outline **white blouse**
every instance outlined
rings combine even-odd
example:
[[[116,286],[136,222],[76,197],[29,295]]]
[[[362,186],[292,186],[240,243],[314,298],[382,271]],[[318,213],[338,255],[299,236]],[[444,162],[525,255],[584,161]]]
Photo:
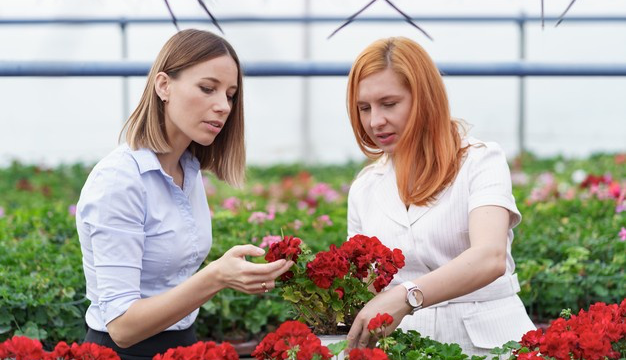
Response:
[[[515,298],[518,313],[523,314],[522,330],[504,333],[504,337],[518,337],[533,326],[516,294],[520,289],[515,273],[515,264],[511,254],[511,244],[513,240],[513,228],[522,221],[512,193],[510,173],[504,152],[497,143],[485,142],[469,137],[462,142],[470,145],[463,163],[453,183],[440,193],[430,206],[416,206],[412,204],[407,210],[399,195],[394,167],[388,158],[384,157],[363,169],[351,186],[348,201],[348,237],[360,234],[378,237],[382,243],[391,248],[401,248],[406,258],[406,265],[395,277],[390,287],[407,280],[412,280],[436,269],[452,260],[470,247],[469,230],[469,213],[477,207],[489,205],[500,206],[509,210],[510,220],[507,243],[506,270],[505,274],[490,284],[472,293],[432,306],[441,308],[451,303],[468,303],[490,301],[511,297]],[[436,335],[416,325],[417,330],[438,340]],[[414,317],[406,316],[404,324],[417,321]],[[509,340],[520,340],[511,338],[494,346],[499,346]],[[474,334],[474,340],[483,334]]]

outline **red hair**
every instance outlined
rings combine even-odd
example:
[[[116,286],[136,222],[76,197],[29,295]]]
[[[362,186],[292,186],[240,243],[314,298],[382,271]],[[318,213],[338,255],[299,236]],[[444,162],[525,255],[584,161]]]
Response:
[[[412,105],[406,126],[392,154],[400,197],[405,204],[413,204],[423,206],[431,203],[435,196],[452,183],[460,168],[462,159],[467,147],[461,147],[460,123],[451,119],[448,100],[443,80],[436,66],[424,49],[412,40],[402,37],[393,37],[376,41],[367,47],[357,58],[353,65],[348,78],[347,105],[352,128],[360,148],[367,157],[373,160],[380,158],[383,154],[382,150],[370,139],[362,125],[357,105],[358,87],[361,80],[373,74],[390,68],[403,79],[412,96]]]

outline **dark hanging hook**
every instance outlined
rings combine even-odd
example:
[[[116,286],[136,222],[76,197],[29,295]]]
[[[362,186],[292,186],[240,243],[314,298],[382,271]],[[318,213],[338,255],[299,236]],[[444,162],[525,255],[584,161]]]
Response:
[[[168,0],[164,0],[169,13],[172,18],[172,20],[177,30],[180,31],[180,29],[178,25],[177,20],[170,5]]]
[[[429,34],[416,24],[413,21],[410,16],[409,16],[392,3],[390,0],[383,0],[388,4],[400,14],[404,17],[406,21],[421,32],[428,38],[432,41],[434,40]],[[359,15],[370,6],[378,0],[372,0],[360,10],[348,18],[344,24],[343,24],[329,35],[328,40],[340,30],[352,22]]]
[[[367,5],[357,12],[348,18],[347,21],[329,35],[327,39],[329,39],[340,30],[352,22],[356,17],[370,6],[378,0],[371,0]]]
[[[393,8],[405,18],[407,22],[416,28],[423,33],[426,37],[432,41],[434,41],[432,37],[425,31],[420,27],[412,21],[411,17],[409,16],[397,7],[389,0],[384,0]]]
[[[224,32],[222,29],[219,25],[216,18],[213,16],[206,5],[203,0],[198,0],[198,1],[200,5],[209,16],[211,19],[213,23],[220,31],[224,36]]]
[[[568,12],[572,6],[576,1],[577,0],[572,0],[568,6],[565,10],[561,15],[555,26],[556,27],[563,21],[565,16]]]

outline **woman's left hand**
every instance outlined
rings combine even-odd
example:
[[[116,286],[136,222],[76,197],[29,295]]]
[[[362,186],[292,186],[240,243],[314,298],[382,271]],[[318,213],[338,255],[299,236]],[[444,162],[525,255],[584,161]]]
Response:
[[[378,338],[371,335],[368,329],[369,321],[378,314],[387,313],[393,317],[393,323],[385,328],[385,336],[394,331],[405,316],[409,314],[411,310],[410,306],[405,302],[406,298],[406,289],[402,286],[396,286],[388,290],[382,292],[377,295],[371,300],[360,310],[353,323],[347,337],[348,343],[348,351],[353,348],[364,348],[368,346],[373,347]]]

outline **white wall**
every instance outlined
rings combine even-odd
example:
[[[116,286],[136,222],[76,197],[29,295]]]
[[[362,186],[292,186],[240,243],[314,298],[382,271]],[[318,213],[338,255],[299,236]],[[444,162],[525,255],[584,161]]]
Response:
[[[118,133],[123,121],[121,78],[0,78],[0,167],[14,159],[50,165],[79,161],[94,162],[116,146]],[[573,78],[555,77],[527,79],[527,138],[529,150],[541,155],[583,156],[596,151],[626,151],[626,78]],[[312,60],[351,62],[367,44],[380,37],[403,35],[419,41],[438,62],[513,61],[518,57],[518,32],[515,24],[482,24],[420,23],[436,39],[432,43],[407,23],[354,23],[330,39],[325,39],[339,24],[324,23],[313,25],[311,30]],[[297,161],[301,158],[302,78],[249,78],[245,82],[245,97],[248,155],[249,163],[260,164]],[[0,60],[116,60],[121,58],[120,31],[115,25],[64,26],[56,25],[18,26],[0,25]],[[481,139],[499,141],[511,157],[517,150],[518,79],[514,78],[446,77],[453,115],[464,119],[473,125],[471,133]],[[557,28],[550,22],[543,31],[536,22],[528,26],[528,59],[532,61],[626,63],[626,24],[570,23],[566,21]],[[313,159],[323,163],[339,163],[352,159],[362,159],[352,135],[345,109],[345,78],[311,78],[310,114]],[[162,0],[3,0],[0,4],[0,18],[30,17],[47,18],[74,16],[97,17],[167,17],[168,13]],[[302,60],[302,26],[294,24],[222,24],[227,38],[237,50],[242,61]],[[467,15],[471,14],[516,15],[522,11],[532,15],[539,15],[540,0],[394,0],[395,4],[412,15]],[[204,0],[216,16],[256,16],[303,15],[304,0]],[[158,25],[130,25],[128,29],[130,60],[153,61],[162,44],[176,31],[172,24]],[[626,2],[618,0],[577,1],[570,15],[626,15]],[[313,15],[349,16],[368,2],[363,0],[311,0]],[[178,16],[205,16],[196,0],[169,0]],[[133,108],[142,92],[145,78],[130,78],[130,103]],[[361,16],[392,15],[396,14],[380,0]],[[555,16],[565,9],[570,0],[552,0],[546,3],[547,15]],[[193,27],[215,30],[208,22],[200,24],[181,24],[182,28]]]

